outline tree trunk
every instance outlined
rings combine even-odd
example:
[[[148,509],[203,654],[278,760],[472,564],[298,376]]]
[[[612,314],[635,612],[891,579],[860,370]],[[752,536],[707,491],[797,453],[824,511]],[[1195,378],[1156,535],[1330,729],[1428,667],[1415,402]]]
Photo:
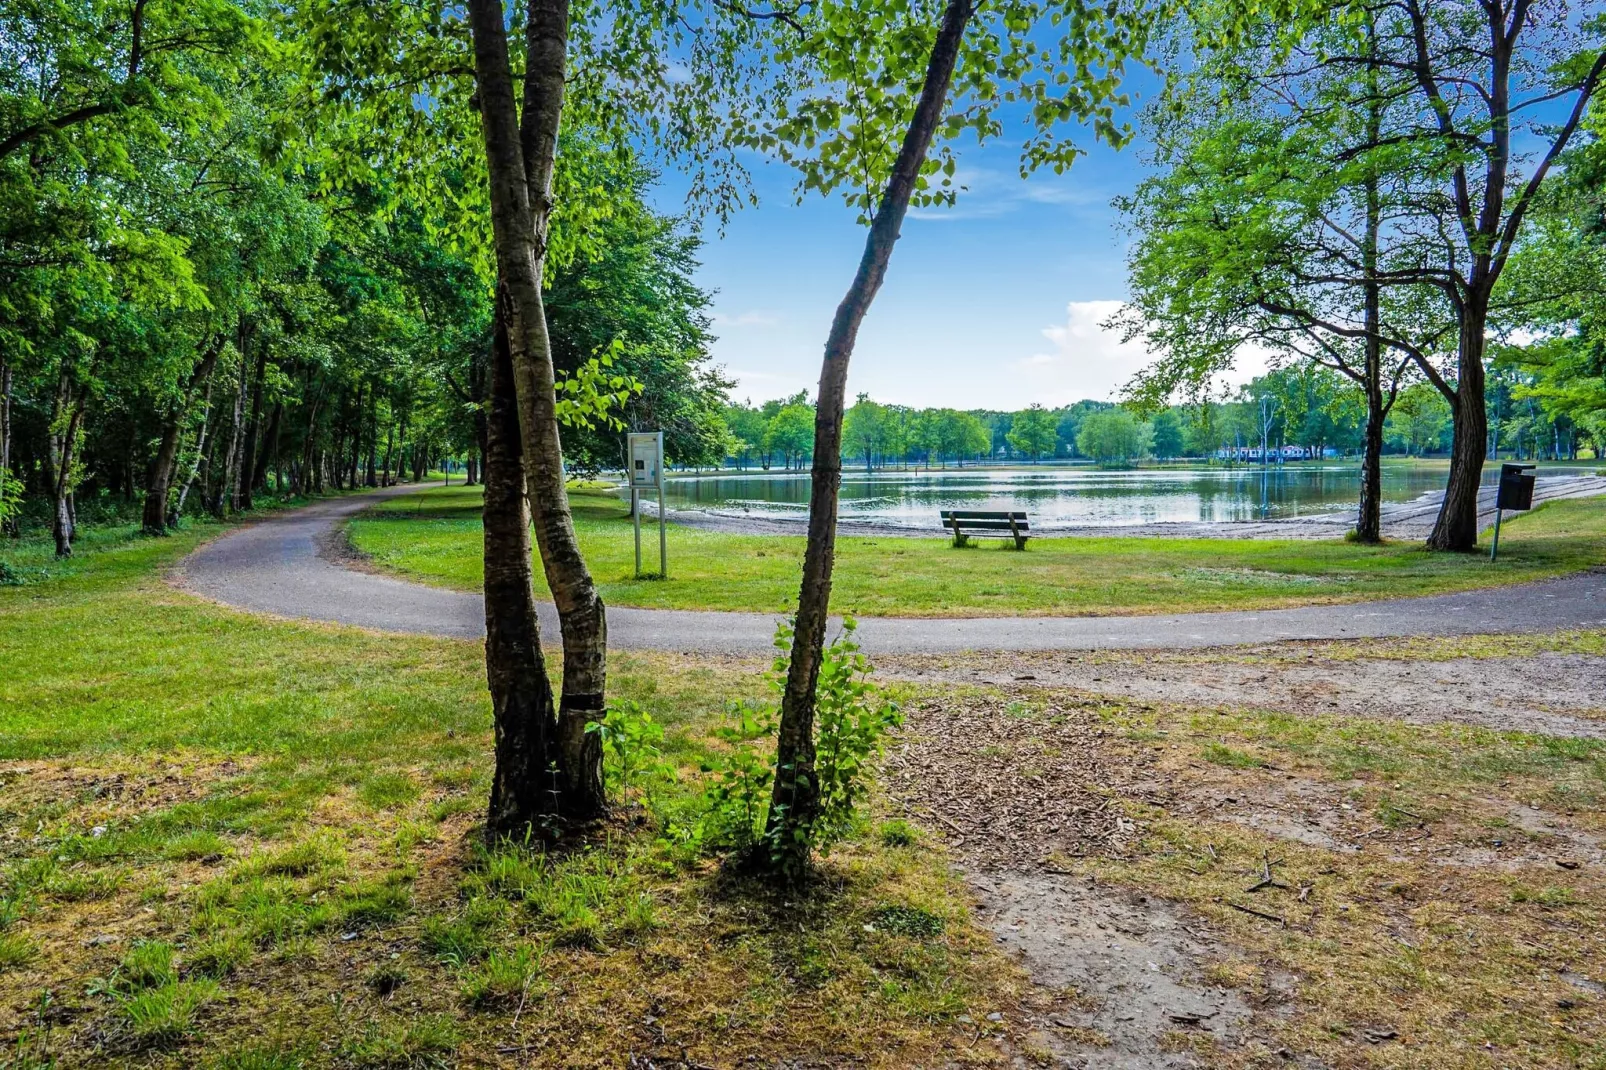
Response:
[[[208,382],[221,353],[224,340],[220,338],[205,350],[169,414],[160,442],[142,510],[142,528],[148,534],[165,536],[170,513],[169,503],[172,475],[176,469],[184,425],[194,393],[203,382]]]
[[[819,812],[819,791],[815,773],[814,717],[816,692],[829,611],[841,467],[841,434],[848,369],[859,329],[881,285],[936,127],[942,118],[963,35],[973,13],[972,0],[949,0],[929,59],[921,95],[868,234],[858,271],[835,315],[825,350],[817,400],[808,534],[792,650],[781,704],[775,779],[766,832],[767,852],[755,861],[783,879],[796,879],[807,870],[812,827]]]
[[[62,558],[71,556],[76,524],[72,494],[73,490],[72,469],[77,438],[85,407],[85,399],[81,391],[75,390],[69,373],[64,370],[60,378],[48,445],[48,464],[53,503],[52,531],[56,556]]]
[[[267,477],[270,466],[275,464],[277,460],[283,405],[282,401],[277,401],[271,411],[266,428],[262,434],[254,463],[251,469],[251,486],[257,490],[267,490]]]
[[[11,406],[13,387],[13,371],[9,363],[0,358],[0,475],[9,475],[11,459]]]
[[[190,474],[181,488],[169,519],[169,524],[176,524],[182,513],[185,502],[198,477],[203,470],[209,455],[210,442],[208,437],[213,381],[208,376],[203,405],[203,414],[196,444],[196,455]]]
[[[367,420],[368,432],[368,447],[364,485],[371,488],[378,487],[377,470],[377,418],[377,388],[371,388],[369,392],[369,411]]]
[[[391,470],[396,433],[396,425],[390,422],[387,426],[387,438],[380,481],[382,485],[389,487],[392,483]]]
[[[563,96],[568,20],[568,0],[533,0],[528,13],[525,90],[522,123],[515,103],[501,4],[495,0],[471,0],[469,5],[486,150],[499,281],[499,306],[505,318],[517,397],[527,492],[545,574],[559,614],[565,651],[559,719],[563,813],[573,818],[590,818],[604,810],[600,737],[587,729],[605,708],[606,612],[577,544],[564,482],[552,360],[541,285],[551,198],[550,189]]]
[[[1487,415],[1484,396],[1485,371],[1483,363],[1488,302],[1488,294],[1475,292],[1463,303],[1459,328],[1458,378],[1452,409],[1453,429],[1450,471],[1445,494],[1434,528],[1427,541],[1428,549],[1465,552],[1475,549],[1478,535],[1478,498],[1487,442]]]
[[[261,419],[266,367],[267,346],[259,344],[251,389],[250,412],[243,444],[237,498],[240,510],[249,511],[254,507],[253,497],[258,463],[258,456],[262,449]]]
[[[496,314],[483,511],[487,678],[492,701],[495,742],[495,765],[486,827],[491,835],[517,838],[561,813],[562,780],[554,698],[543,655],[533,590],[531,524],[526,499],[516,393],[503,316]]]
[[[212,475],[216,489],[211,506],[212,515],[222,518],[235,505],[234,484],[237,474],[245,414],[244,406],[248,387],[249,362],[245,350],[247,332],[243,320],[238,330],[240,354],[239,384],[235,394],[228,449],[224,456],[221,471],[213,470]]]
[[[11,447],[12,433],[11,406],[13,387],[13,371],[9,363],[0,358],[0,493],[4,490],[6,480],[11,479]],[[21,532],[15,516],[6,515],[0,523],[0,536],[15,537]]]

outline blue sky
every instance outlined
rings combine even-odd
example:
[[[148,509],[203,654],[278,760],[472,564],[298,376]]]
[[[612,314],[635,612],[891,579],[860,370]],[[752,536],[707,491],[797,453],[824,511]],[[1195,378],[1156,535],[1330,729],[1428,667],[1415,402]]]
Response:
[[[1090,134],[1079,140],[1088,152],[1063,176],[1048,172],[1021,180],[1014,144],[962,145],[958,181],[966,186],[954,207],[912,212],[899,242],[885,283],[861,334],[850,372],[850,393],[867,392],[880,401],[921,406],[1016,409],[1037,402],[1053,407],[1085,398],[1111,399],[1143,361],[1142,349],[1099,327],[1125,296],[1125,234],[1110,201],[1134,188],[1143,174],[1138,142],[1118,152],[1094,142]],[[754,168],[760,206],[742,211],[723,230],[707,228],[700,282],[715,292],[715,358],[738,383],[733,396],[758,401],[806,389],[813,393],[829,321],[856,267],[865,235],[850,208],[817,195],[795,204],[793,172],[778,163]]]
[[[957,177],[967,187],[954,207],[916,211],[906,223],[885,284],[860,335],[850,374],[850,393],[867,392],[879,400],[921,406],[1020,408],[1035,401],[1052,406],[1088,397],[1108,398],[1135,367],[1131,349],[1095,326],[1125,295],[1124,245],[1110,199],[1130,189],[1142,177],[1134,145],[1119,153],[1096,145],[1065,174],[1019,179],[1013,153],[1001,145],[966,151]],[[777,164],[756,170],[760,204],[734,217],[722,234],[709,230],[699,281],[716,292],[714,357],[739,383],[733,395],[759,400],[814,387],[829,321],[856,267],[865,234],[849,207],[818,196],[794,204],[792,172]]]

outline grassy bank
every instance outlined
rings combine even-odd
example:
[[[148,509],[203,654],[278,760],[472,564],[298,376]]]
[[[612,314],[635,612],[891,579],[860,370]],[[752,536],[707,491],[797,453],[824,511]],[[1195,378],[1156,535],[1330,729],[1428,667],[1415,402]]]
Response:
[[[1021,554],[997,540],[957,550],[940,538],[840,538],[833,597],[837,609],[868,615],[1080,615],[1250,609],[1432,594],[1547,577],[1606,563],[1606,499],[1556,502],[1504,525],[1501,561],[1491,565],[1484,556],[1429,554],[1414,543],[1364,547],[1338,541],[1127,538],[1038,538]],[[572,496],[581,543],[608,604],[671,608],[779,611],[795,599],[804,542],[801,537],[737,535],[674,527],[670,535],[670,580],[635,580],[632,529],[623,503],[611,494],[580,490]],[[429,583],[472,591],[483,583],[478,488],[451,487],[394,499],[351,521],[351,543],[381,567]],[[644,565],[655,567],[657,547],[644,531]]]
[[[0,590],[0,1067],[141,1066],[291,1070],[298,1067],[565,1066],[716,1064],[805,1058],[894,1068],[936,1062],[961,1049],[985,1062],[996,1049],[960,1019],[1009,1009],[1014,975],[970,924],[959,885],[936,853],[869,827],[833,857],[817,894],[782,903],[736,885],[665,837],[668,819],[695,812],[700,773],[730,699],[764,694],[754,667],[620,654],[611,663],[614,694],[639,701],[668,729],[664,749],[673,769],[579,850],[559,855],[482,848],[476,831],[490,773],[491,738],[480,645],[258,620],[173,591],[158,576],[205,532],[196,530],[162,541],[87,532],[73,561],[58,565],[31,542],[11,554],[30,582]],[[876,925],[881,916],[922,918],[919,927]]]

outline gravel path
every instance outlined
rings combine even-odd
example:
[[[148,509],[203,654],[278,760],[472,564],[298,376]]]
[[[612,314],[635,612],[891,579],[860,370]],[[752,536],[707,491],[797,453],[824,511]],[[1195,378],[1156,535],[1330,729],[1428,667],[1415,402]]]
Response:
[[[1558,628],[1606,627],[1606,572],[1592,572],[1532,584],[1425,598],[1265,611],[1119,617],[936,619],[862,619],[858,639],[872,653],[936,653],[977,649],[1024,651],[1070,649],[1193,648],[1288,640],[1545,631]],[[324,501],[235,529],[195,551],[182,564],[177,582],[195,593],[238,608],[285,617],[340,623],[382,630],[478,639],[485,632],[480,595],[429,587],[352,568],[342,560],[341,522],[377,501],[422,489],[413,484]],[[768,654],[776,620],[774,614],[707,612],[609,607],[609,644],[620,649]],[[550,605],[542,605],[542,624],[550,637],[557,637],[557,618]]]

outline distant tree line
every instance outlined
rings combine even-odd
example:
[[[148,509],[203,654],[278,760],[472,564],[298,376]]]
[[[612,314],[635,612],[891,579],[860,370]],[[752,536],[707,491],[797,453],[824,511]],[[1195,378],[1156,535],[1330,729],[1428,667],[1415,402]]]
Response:
[[[1366,421],[1365,402],[1343,375],[1311,363],[1280,368],[1252,380],[1228,397],[1140,410],[1109,402],[1086,400],[1054,409],[1035,404],[1016,411],[922,408],[880,403],[861,393],[844,415],[843,442],[844,458],[865,468],[962,466],[977,463],[1038,463],[1051,460],[1080,460],[1123,465],[1142,460],[1201,460],[1250,449],[1303,446],[1312,457],[1356,455],[1363,451]],[[1596,432],[1546,405],[1535,387],[1539,377],[1518,363],[1500,363],[1489,374],[1490,452],[1521,459],[1573,459],[1596,444]],[[815,414],[806,392],[761,403],[728,403],[720,415],[728,436],[724,460],[738,467],[788,471],[803,468],[812,454]],[[1441,456],[1449,450],[1453,429],[1450,405],[1427,383],[1405,384],[1392,406],[1383,430],[1384,455]],[[705,454],[683,463],[708,464]]]

